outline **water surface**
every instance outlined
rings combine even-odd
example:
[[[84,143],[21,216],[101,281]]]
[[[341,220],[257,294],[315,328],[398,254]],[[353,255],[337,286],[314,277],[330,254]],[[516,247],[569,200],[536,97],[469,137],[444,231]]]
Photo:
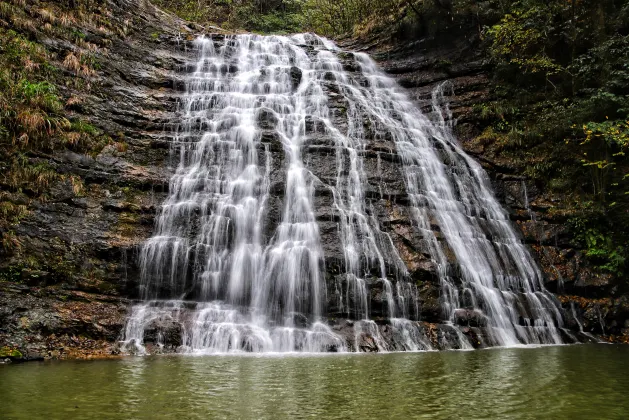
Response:
[[[18,365],[0,365],[0,386],[2,390],[0,419],[204,419],[225,418],[258,419],[307,418],[328,419],[337,418],[388,419],[423,418],[430,419],[481,418],[526,419],[552,418],[557,419],[629,419],[629,346],[595,345],[578,345],[535,348],[493,349],[483,351],[309,356],[202,356],[160,356],[106,361],[38,363]]]

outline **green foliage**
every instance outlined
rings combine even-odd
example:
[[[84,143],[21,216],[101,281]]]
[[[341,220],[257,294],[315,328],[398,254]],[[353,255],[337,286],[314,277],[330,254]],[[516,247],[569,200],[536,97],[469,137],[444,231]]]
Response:
[[[99,132],[96,127],[82,120],[75,120],[71,122],[70,129],[73,131],[81,133],[86,133],[95,136],[99,134]]]
[[[408,25],[412,26],[419,22],[429,30],[446,26],[457,26],[459,18],[464,16],[464,20],[492,9],[484,3],[480,4],[472,0],[453,0],[451,5],[435,1],[411,0],[153,0],[156,5],[173,12],[185,19],[205,24],[210,23],[218,24],[227,29],[244,29],[250,31],[266,33],[286,33],[310,31],[327,36],[335,36],[347,34],[362,35],[378,32],[398,33]],[[447,14],[448,19],[440,19]]]
[[[502,88],[495,93],[523,109],[522,115],[506,119],[513,124],[519,122],[523,127],[524,145],[529,146],[542,143],[553,144],[554,150],[561,150],[566,157],[571,157],[574,166],[578,162],[590,167],[592,192],[603,201],[610,186],[619,183],[618,174],[600,173],[616,170],[622,173],[621,167],[626,165],[626,122],[629,106],[629,40],[625,34],[628,28],[627,15],[628,7],[624,2],[564,1],[550,1],[526,0],[513,3],[499,23],[486,29],[485,34],[490,44],[489,51],[496,65],[496,79]],[[502,117],[491,123],[495,126],[505,124]],[[553,176],[552,171],[546,174],[548,182]]]
[[[581,144],[583,145],[591,143],[596,143],[595,147],[607,149],[612,149],[612,156],[617,157],[624,157],[629,150],[629,120],[623,120],[611,121],[607,120],[602,122],[589,122],[583,125],[583,131],[586,137]],[[588,159],[583,159],[585,166],[596,166],[601,169],[617,166],[615,162],[606,159],[593,162]]]
[[[613,34],[610,38],[575,58],[574,63],[570,66],[570,70],[575,76],[576,90],[587,98],[587,105],[591,112],[591,117],[600,120],[607,117],[613,118],[624,117],[629,114],[629,37]]]
[[[21,282],[22,278],[22,273],[24,269],[21,265],[17,266],[18,265],[12,265],[5,268],[0,271],[0,281],[17,283]]]
[[[19,350],[5,346],[5,347],[0,348],[0,358],[10,358],[19,359],[23,358],[23,355]]]
[[[320,33],[327,35],[338,35],[351,33],[356,25],[362,25],[370,28],[374,25],[368,19],[378,13],[381,19],[386,20],[389,18],[394,8],[406,8],[404,1],[394,0],[376,1],[378,0],[309,0],[306,5],[307,14],[310,27]]]
[[[481,1],[469,0],[427,1],[422,0],[305,0],[302,9],[307,18],[307,29],[328,36],[351,35],[361,37],[370,37],[376,33],[380,39],[387,39],[403,41],[422,35],[434,37],[438,34],[450,34],[470,25],[474,25],[481,18],[493,21],[504,0]]]
[[[12,30],[4,31],[0,29],[0,42],[3,46],[0,52],[0,64],[4,70],[0,70],[0,134],[0,144],[10,144],[24,147],[31,143],[48,147],[52,147],[51,140],[59,133],[68,128],[69,123],[61,114],[64,107],[55,85],[45,78],[50,77],[49,66],[44,66],[48,59],[48,54],[42,46],[34,43]]]
[[[547,55],[544,47],[548,40],[545,34],[545,30],[552,16],[543,7],[532,7],[523,12],[518,10],[511,14],[507,14],[500,23],[490,28],[487,33],[493,42],[490,48],[490,53],[498,62],[511,64],[519,70],[525,73],[540,73],[547,77],[564,71],[563,67]]]
[[[243,25],[251,30],[263,33],[294,33],[299,32],[304,28],[305,20],[304,16],[298,13],[288,13],[276,11],[266,14],[250,14],[248,18],[243,15]]]
[[[22,103],[35,107],[38,107],[48,112],[57,113],[63,109],[63,105],[59,97],[56,93],[56,87],[47,81],[33,82],[22,78],[17,85],[17,96],[22,98]]]
[[[2,249],[6,252],[11,252],[17,249],[21,249],[22,243],[13,230],[6,230],[1,232],[0,233],[0,244]],[[0,272],[0,279],[4,278]]]
[[[23,204],[19,204],[6,200],[8,201],[0,201],[0,216],[10,224],[14,225],[20,222],[28,213],[27,207]]]
[[[326,36],[334,36],[351,34],[361,36],[376,33],[386,33],[403,37],[407,35],[406,31],[409,27],[429,32],[446,31],[481,15],[495,14],[494,1],[482,2],[471,0],[434,1],[414,0],[152,0],[156,5],[173,12],[185,19],[205,24],[217,24],[227,29],[269,33],[287,33],[311,31]]]
[[[306,0],[154,0],[155,4],[178,15],[187,20],[208,24],[217,24],[229,29],[243,29],[256,32],[269,33],[285,33],[300,32],[304,30],[306,22],[304,10]]]
[[[626,254],[629,248],[629,189],[628,185],[629,161],[627,157],[629,130],[629,7],[628,1],[560,0],[521,0],[513,3],[497,2],[503,15],[496,23],[487,22],[482,33],[494,66],[493,83],[495,100],[474,107],[485,132],[476,140],[503,158],[517,164],[520,171],[563,199],[556,203],[571,217],[570,224],[577,245],[583,248],[586,257],[595,267],[619,277],[626,271]]]
[[[13,133],[12,143],[26,146],[30,142],[35,142],[46,147],[54,147],[50,141],[56,135],[69,127],[69,122],[60,113],[63,109],[63,105],[56,93],[56,88],[47,81],[35,82],[25,79],[21,79],[13,84],[10,80],[7,84],[8,88],[0,101],[0,124],[6,129],[6,134]],[[45,140],[48,143],[42,144]]]
[[[593,122],[588,123],[583,126],[585,137],[584,144],[598,139],[602,141],[610,147],[617,147],[620,151],[615,154],[625,156],[625,152],[629,146],[629,121],[626,120],[612,121],[607,120],[599,123]]]
[[[589,213],[572,219],[569,222],[575,234],[575,239],[584,250],[586,257],[597,267],[601,270],[619,276],[623,275],[627,267],[627,249],[625,245],[619,245],[614,239],[613,234],[610,230],[608,224],[598,218],[596,214]]]

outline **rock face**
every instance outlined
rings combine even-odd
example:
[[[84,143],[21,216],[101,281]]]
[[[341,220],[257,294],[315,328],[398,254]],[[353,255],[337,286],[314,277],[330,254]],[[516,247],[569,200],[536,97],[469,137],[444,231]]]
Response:
[[[171,117],[176,107],[176,75],[184,62],[178,41],[193,31],[182,21],[159,10],[146,1],[111,0],[103,3],[96,13],[106,13],[117,32],[105,35],[88,22],[76,22],[77,29],[91,44],[99,68],[90,81],[91,88],[87,94],[77,92],[72,86],[62,87],[64,97],[80,96],[81,100],[70,108],[72,116],[86,120],[113,140],[94,156],[78,154],[68,150],[34,158],[53,168],[56,172],[83,179],[84,193],[76,195],[70,182],[58,182],[50,188],[49,199],[34,203],[35,209],[14,229],[23,244],[19,251],[0,256],[0,347],[19,348],[25,358],[112,355],[112,348],[124,324],[130,291],[127,280],[137,277],[137,246],[151,234],[156,205],[161,202],[170,177],[169,146],[163,134],[170,131]],[[30,36],[54,55],[62,57],[79,47],[66,39],[35,30]]]
[[[452,315],[452,322],[465,327],[460,333],[448,323],[450,314],[444,317],[441,279],[433,259],[437,255],[425,235],[419,233],[413,213],[420,211],[407,190],[405,154],[398,149],[404,130],[414,127],[417,136],[431,124],[415,127],[405,115],[424,116],[407,112],[395,97],[384,105],[371,105],[354,86],[363,86],[375,99],[388,94],[372,81],[382,76],[371,72],[369,62],[351,53],[332,53],[319,38],[297,37],[288,42],[244,35],[235,39],[200,40],[199,68],[203,67],[203,84],[196,73],[186,80],[191,90],[185,97],[180,138],[194,138],[194,147],[185,150],[166,208],[159,218],[159,234],[146,245],[150,280],[143,286],[145,300],[157,298],[209,301],[222,300],[232,306],[212,307],[201,305],[183,308],[176,301],[147,303],[134,310],[125,339],[128,344],[154,340],[153,318],[164,320],[157,334],[165,339],[173,328],[186,328],[192,350],[230,351],[250,349],[250,336],[259,352],[268,348],[262,334],[252,333],[245,315],[234,316],[234,307],[251,309],[250,295],[270,297],[254,310],[292,306],[294,297],[284,298],[281,291],[292,286],[301,292],[303,272],[312,273],[312,258],[304,257],[306,268],[292,270],[290,286],[283,284],[284,266],[292,266],[299,258],[286,261],[258,249],[275,249],[275,237],[291,231],[292,220],[300,220],[304,233],[297,239],[283,237],[279,242],[287,246],[276,250],[293,255],[292,243],[306,241],[311,248],[322,247],[327,301],[324,312],[336,334],[347,338],[345,348],[366,351],[412,349],[400,339],[400,331],[424,337],[432,342],[419,348],[450,348],[465,345],[462,334],[477,346],[493,345],[510,337],[489,337],[493,319],[478,310],[473,298]],[[455,259],[454,241],[444,226],[466,226],[466,221],[454,222],[458,209],[443,208],[450,216],[444,223],[435,212],[424,231],[432,231],[444,255],[442,265],[463,295],[461,267]],[[270,191],[269,206],[264,212],[264,239],[251,243],[253,236],[231,234],[251,227],[251,218],[241,219],[243,203],[259,200],[264,193],[250,185],[252,177],[244,175],[244,168],[254,168]],[[294,104],[282,106],[273,101],[291,91],[296,104],[311,96],[326,103],[324,114],[313,104],[295,146],[286,125]],[[277,63],[290,57],[306,70],[313,61],[312,93],[295,93],[297,82],[305,75],[291,66],[287,85],[286,67],[270,82],[265,78],[271,70],[256,60],[240,62],[237,58],[251,54],[266,57],[262,62]],[[303,167],[314,182],[299,184],[302,191],[313,190],[302,197],[314,211],[314,218],[290,218],[291,186],[299,182],[288,168],[295,161],[294,148],[301,148],[296,166]],[[434,148],[443,160],[450,159],[453,177],[461,188],[484,194],[465,173],[456,156],[445,151],[448,146],[435,140],[423,149]],[[541,305],[532,300],[522,301],[512,322],[525,329],[532,318],[543,329],[553,321],[540,311],[530,317]],[[276,285],[274,290],[248,293],[257,285],[250,273],[260,260],[270,261],[277,278],[264,279],[265,285]],[[478,218],[478,228],[470,226],[467,232],[484,237],[491,231],[492,222],[506,217],[497,213],[482,219],[480,205],[470,202],[470,218]],[[253,108],[261,142],[236,138],[242,115],[248,115]],[[353,208],[353,218],[368,218],[369,227],[349,227],[345,201],[357,196],[366,210]],[[208,323],[230,337],[218,345],[195,326]],[[256,91],[274,82],[280,86],[272,97],[241,98],[242,92]],[[501,256],[518,247],[516,236],[504,237],[505,231],[495,229],[493,242],[506,241]],[[395,116],[388,120],[392,126],[380,126],[375,113],[385,114],[391,110],[404,119],[403,130],[395,130]],[[288,311],[308,319],[314,312],[305,293],[303,298]],[[209,136],[201,136],[207,115],[216,115],[220,123]],[[247,270],[232,266],[237,250],[246,249],[257,257],[237,259]],[[215,174],[217,165],[226,175],[217,182],[199,182],[208,173]],[[234,85],[224,80],[238,80],[239,73],[262,75]],[[507,256],[503,266],[489,269],[501,275],[513,265]],[[364,139],[359,148],[336,131]],[[350,168],[354,168],[361,187],[350,186]],[[284,324],[285,316],[272,320],[287,329],[307,321]],[[454,181],[436,172],[428,172],[445,185]],[[351,252],[359,253],[356,272],[351,272]],[[216,247],[221,251],[228,246],[231,251],[216,263]],[[368,261],[376,247],[383,264]],[[241,165],[232,156],[256,156]],[[491,196],[481,196],[486,207],[496,203]],[[207,109],[216,99],[216,85],[224,99]],[[339,349],[338,343],[326,343],[318,348]],[[473,252],[490,254],[479,242]],[[407,319],[410,324],[395,325],[398,317]],[[160,343],[174,348],[177,344],[169,339]],[[301,52],[292,56],[287,44]],[[567,331],[564,341],[576,341]],[[226,56],[216,56],[214,51],[227,51]],[[399,301],[409,304],[398,312]],[[230,227],[219,227],[228,219]],[[518,277],[528,284],[530,277]],[[317,232],[310,230],[316,220]],[[220,139],[207,144],[207,138]],[[192,270],[190,261],[198,261]]]
[[[138,246],[152,234],[156,208],[165,198],[172,169],[169,139],[182,87],[180,73],[193,54],[187,41],[200,31],[142,1],[110,0],[105,4],[127,33],[108,41],[106,52],[96,51],[100,64],[91,94],[74,110],[111,137],[123,140],[127,147],[106,146],[96,157],[65,151],[41,157],[57,171],[82,177],[86,188],[82,198],[72,194],[70,182],[54,186],[50,200],[43,202],[15,228],[24,245],[20,253],[0,258],[0,348],[18,349],[25,359],[114,355],[131,299],[138,298]],[[548,211],[556,199],[513,171],[513,166],[495,156],[488,156],[473,140],[478,133],[472,106],[485,100],[490,95],[488,74],[475,29],[469,28],[444,40],[419,40],[391,47],[348,42],[343,47],[368,51],[390,75],[394,75],[423,109],[429,110],[431,92],[439,83],[448,82],[452,90],[450,108],[458,122],[458,135],[465,149],[479,160],[492,177],[495,188],[547,275],[547,288],[560,294],[571,330],[620,335],[629,333],[629,300],[615,289],[609,278],[592,273],[572,244],[562,218]],[[364,163],[368,179],[364,188],[382,229],[391,239],[417,288],[421,325],[435,348],[447,348],[451,331],[441,322],[440,287],[435,268],[412,226],[401,168],[392,139],[374,139],[367,148]],[[348,311],[339,307],[334,284],[342,283],[343,248],[339,238],[332,194],[321,186],[314,196],[326,265],[327,313],[339,335],[357,333],[350,321],[341,321]],[[269,234],[281,218],[283,185],[283,147],[274,134],[272,114],[259,112],[259,126],[268,132],[262,140],[274,156],[267,230]],[[307,167],[319,178],[326,180],[336,177],[332,148],[318,131],[316,120],[307,124],[310,139],[307,152]],[[455,315],[472,343],[481,345],[484,320],[476,313],[464,311]],[[374,318],[385,317],[381,294],[384,286],[374,275],[370,285],[369,304]],[[155,341],[161,330],[167,331],[163,339],[174,348],[179,345],[179,326],[155,325],[150,328],[147,339]],[[60,53],[71,47],[64,40],[42,35],[37,41]],[[342,127],[347,105],[339,95],[329,106]],[[365,332],[358,339],[363,352],[376,349],[373,336]],[[37,269],[25,268],[28,256],[45,260]],[[290,69],[290,78],[296,87],[303,76],[297,68]],[[390,260],[386,270],[393,276],[398,267]],[[90,28],[83,29],[94,40],[101,39]],[[389,333],[385,322],[379,327],[383,336]],[[72,96],[71,88],[63,95]],[[352,60],[343,63],[351,68]]]

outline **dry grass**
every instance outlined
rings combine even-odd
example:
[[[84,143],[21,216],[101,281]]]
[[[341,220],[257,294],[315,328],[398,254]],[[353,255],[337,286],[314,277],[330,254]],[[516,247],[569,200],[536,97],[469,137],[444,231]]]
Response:
[[[36,167],[29,167],[25,168],[25,173],[32,181],[37,186],[40,191],[48,188],[54,180],[55,181],[59,180],[63,177],[55,171],[46,167],[34,166]]]
[[[96,71],[94,70],[85,62],[86,60],[85,56],[79,52],[77,57],[74,52],[69,52],[65,58],[62,64],[65,68],[71,71],[77,75],[82,76],[88,78],[96,76]]]
[[[4,2],[0,2],[0,17],[5,19],[10,20],[17,14],[17,11],[15,7],[8,3]]]
[[[80,69],[78,74],[88,78],[94,77],[96,75],[96,71],[91,68],[86,64],[83,64]]]
[[[33,61],[29,58],[28,57],[22,59],[23,68],[28,72],[32,72],[40,68],[40,64]]]
[[[18,112],[15,120],[17,124],[18,134],[14,139],[13,144],[23,147],[34,141],[37,143],[43,140],[51,138],[59,134],[70,127],[70,123],[66,118],[50,116],[41,110],[34,108],[27,107],[22,109]]]
[[[27,162],[21,162],[14,161],[9,171],[5,172],[3,180],[10,189],[18,192],[24,188],[28,188],[37,194],[40,194],[51,186],[53,182],[63,180],[64,176],[60,174],[50,166],[43,164],[31,164]]]
[[[83,102],[83,99],[77,96],[70,96],[72,97],[68,98],[65,104],[67,106],[71,106],[75,105],[80,104]]]
[[[23,133],[19,140],[25,145],[28,144],[28,141],[31,136],[36,137],[40,135],[45,131],[47,131],[46,115],[41,112],[41,111],[28,108],[18,113],[16,120]],[[26,137],[22,138],[25,133]]]
[[[85,191],[85,186],[82,179],[78,176],[69,176],[69,180],[72,186],[73,193],[77,196],[81,196],[84,195]]]
[[[0,234],[0,242],[2,247],[6,252],[10,252],[20,250],[24,244],[22,242],[13,231],[7,231]]]
[[[0,247],[8,252],[19,250],[23,244],[11,228],[17,224],[30,213],[27,206],[19,202],[19,196],[5,192],[0,192]]]
[[[81,67],[81,63],[79,58],[72,52],[69,52],[66,56],[62,64],[65,68],[75,73],[78,73]]]
[[[58,19],[59,24],[65,27],[77,26],[77,21],[75,17],[67,13],[61,13]]]
[[[101,25],[102,26],[100,26],[96,28],[99,33],[104,36],[108,37],[112,35],[113,33],[112,31]]]
[[[34,9],[33,12],[35,16],[45,23],[50,24],[54,24],[57,22],[57,18],[55,16],[54,12],[48,9],[42,8],[40,9]]]
[[[20,219],[28,213],[27,205],[21,204],[17,204],[11,201],[4,201],[0,201],[0,216],[6,220],[13,219],[16,221]],[[7,194],[3,194],[5,200],[8,199]]]
[[[128,149],[128,144],[125,142],[115,142],[114,145],[117,151],[121,153],[123,153],[127,151]]]
[[[82,139],[83,135],[80,133],[75,132],[71,132],[66,134],[66,140],[67,144],[74,146],[78,145]]]
[[[98,51],[99,47],[95,44],[87,42],[83,39],[79,39],[76,41],[76,45],[85,50],[92,52]]]
[[[23,18],[19,17],[13,17],[12,22],[15,27],[16,28],[21,30],[25,32],[36,32],[36,28],[35,23],[32,19]]]

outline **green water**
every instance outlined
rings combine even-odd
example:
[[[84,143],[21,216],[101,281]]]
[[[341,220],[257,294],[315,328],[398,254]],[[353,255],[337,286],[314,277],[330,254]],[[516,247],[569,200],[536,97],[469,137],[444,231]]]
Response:
[[[485,418],[516,419],[629,419],[629,346],[581,345],[522,349],[495,349],[482,351],[371,355],[208,357],[180,356],[133,358],[109,361],[39,363],[0,366],[0,419],[204,419],[223,418],[256,419],[306,418],[327,419],[395,419],[418,418],[434,419]]]

